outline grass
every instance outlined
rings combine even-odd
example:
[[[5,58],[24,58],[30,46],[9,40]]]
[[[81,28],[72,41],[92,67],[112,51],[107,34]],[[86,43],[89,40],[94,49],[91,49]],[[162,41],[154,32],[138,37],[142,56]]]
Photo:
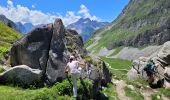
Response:
[[[91,37],[88,41],[85,42],[84,47],[85,48],[86,48],[92,44],[95,40],[95,39]]]
[[[135,89],[136,90],[132,90],[127,87],[125,87],[125,92],[126,96],[131,97],[132,100],[143,100],[144,99],[142,95],[140,94],[139,90]]]
[[[72,96],[72,85],[70,85],[70,83],[66,80],[61,83],[57,83],[53,86],[48,88],[48,87],[41,88],[37,89],[25,89],[17,87],[12,86],[8,86],[0,85],[0,100],[73,100],[74,98]],[[84,98],[83,87],[79,80],[78,82],[78,95],[80,99]],[[91,85],[92,83],[90,81],[86,80],[84,80],[85,84],[88,90],[89,89],[90,91]]]
[[[12,43],[22,36],[21,34],[17,32],[13,29],[7,26],[1,22],[0,23],[0,62],[3,58],[4,60],[4,56],[7,51],[8,53],[12,45]]]
[[[7,26],[1,22],[0,23],[0,46],[3,47],[9,48],[10,47],[12,43],[22,36],[21,34],[17,32],[13,29]]]
[[[170,99],[170,90],[162,88],[160,88],[159,91],[163,94]]]
[[[0,73],[1,73],[5,71],[5,69],[0,66]]]
[[[152,100],[160,100],[161,99],[161,95],[159,94],[152,94],[151,96]]]
[[[105,94],[108,98],[110,100],[117,100],[118,99],[116,91],[116,89],[115,85],[114,85],[110,83],[109,83],[107,88],[104,88],[101,92]]]
[[[119,46],[121,47],[116,47],[114,52],[110,55],[108,56],[114,56],[118,54],[124,47],[125,46]]]
[[[127,79],[127,75],[126,75],[128,71],[129,70],[130,70],[132,63],[131,61],[127,60],[115,59],[111,58],[101,57],[101,59],[110,65],[110,70],[113,74],[115,76],[117,77],[115,78],[122,79],[126,80]]]

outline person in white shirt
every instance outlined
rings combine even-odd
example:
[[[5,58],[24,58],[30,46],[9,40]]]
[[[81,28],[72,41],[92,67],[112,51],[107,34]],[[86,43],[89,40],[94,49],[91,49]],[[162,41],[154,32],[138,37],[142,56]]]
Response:
[[[71,75],[71,77],[73,84],[73,94],[76,99],[77,97],[77,80],[80,76],[81,72],[81,67],[79,67],[79,63],[80,65],[79,60],[78,62],[74,56],[70,56],[69,61],[67,64],[66,69],[70,69],[68,70]]]

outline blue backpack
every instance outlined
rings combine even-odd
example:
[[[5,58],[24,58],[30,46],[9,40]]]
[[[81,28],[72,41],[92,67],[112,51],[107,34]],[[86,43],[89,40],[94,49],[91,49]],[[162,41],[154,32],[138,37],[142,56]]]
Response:
[[[145,65],[144,70],[144,71],[148,72],[152,72],[153,73],[156,66],[155,66],[154,62],[149,62]]]

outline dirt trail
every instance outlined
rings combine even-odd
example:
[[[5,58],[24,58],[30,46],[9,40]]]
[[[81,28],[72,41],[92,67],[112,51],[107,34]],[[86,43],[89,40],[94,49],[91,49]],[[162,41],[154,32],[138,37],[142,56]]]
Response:
[[[121,80],[117,82],[116,85],[116,91],[118,95],[118,98],[121,100],[131,100],[129,96],[128,98],[125,94],[124,87],[125,89],[126,83],[122,80]]]
[[[162,100],[169,100],[169,98],[165,97],[167,96],[161,95]]]
[[[149,88],[148,89],[144,89],[143,91],[143,89],[140,91],[144,98],[144,100],[152,100],[151,95],[154,94],[155,94],[153,90]]]

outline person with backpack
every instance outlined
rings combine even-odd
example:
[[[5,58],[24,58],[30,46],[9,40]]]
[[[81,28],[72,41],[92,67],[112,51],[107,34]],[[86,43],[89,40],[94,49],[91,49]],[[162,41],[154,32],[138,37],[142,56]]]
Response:
[[[71,75],[71,79],[73,84],[73,95],[76,99],[77,97],[77,80],[80,76],[82,68],[78,66],[81,65],[79,64],[83,65],[85,64],[81,64],[74,56],[70,56],[69,61],[67,64],[67,67],[66,65],[65,71]]]
[[[154,62],[151,60],[149,60],[147,64],[145,66],[143,70],[144,70],[149,78],[148,82],[149,80],[149,83],[152,83],[154,80],[154,75],[153,77],[155,67],[156,67]]]

